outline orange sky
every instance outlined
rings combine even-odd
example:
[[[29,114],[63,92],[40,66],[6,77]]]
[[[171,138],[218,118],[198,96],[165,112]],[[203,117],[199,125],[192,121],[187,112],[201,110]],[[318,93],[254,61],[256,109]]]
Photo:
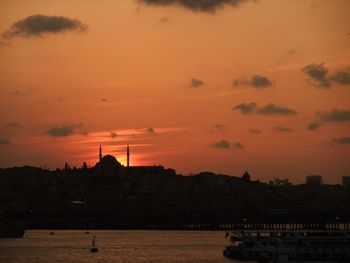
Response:
[[[158,0],[60,0],[1,0],[0,7],[0,92],[0,167],[28,165],[45,166],[50,168],[63,167],[65,162],[79,166],[85,161],[94,166],[98,156],[98,149],[100,142],[105,153],[112,153],[124,164],[126,143],[131,143],[131,165],[148,165],[159,164],[176,169],[180,173],[210,171],[240,176],[247,169],[254,179],[267,181],[276,177],[289,178],[296,183],[303,182],[307,174],[322,174],[326,183],[340,183],[341,176],[350,175],[350,0],[312,0],[308,1],[274,0],[247,1],[230,0],[238,6],[224,5],[207,11],[198,0],[198,9],[194,10],[176,0],[170,5],[158,5]],[[250,107],[250,113],[242,111],[242,105]],[[46,16],[41,21],[37,15]]]

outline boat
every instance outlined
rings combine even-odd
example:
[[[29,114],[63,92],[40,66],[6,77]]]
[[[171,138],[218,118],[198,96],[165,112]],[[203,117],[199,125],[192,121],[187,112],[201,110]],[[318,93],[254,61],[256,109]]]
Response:
[[[223,252],[223,256],[238,260],[248,260],[260,262],[279,263],[311,263],[315,262],[322,263],[341,263],[350,262],[350,234],[348,231],[340,230],[243,230],[233,231],[229,236],[232,245],[227,246]]]
[[[24,236],[25,230],[23,224],[5,221],[0,221],[0,238],[21,238]]]
[[[8,221],[10,220],[5,219],[4,215],[4,211],[0,210],[0,238],[20,238],[24,236],[25,230],[24,225],[23,223]]]
[[[94,236],[92,241],[92,245],[90,249],[90,252],[94,253],[98,252],[98,248],[96,246],[96,237]]]
[[[94,253],[98,252],[98,248],[96,247],[91,247],[90,251],[93,253]]]

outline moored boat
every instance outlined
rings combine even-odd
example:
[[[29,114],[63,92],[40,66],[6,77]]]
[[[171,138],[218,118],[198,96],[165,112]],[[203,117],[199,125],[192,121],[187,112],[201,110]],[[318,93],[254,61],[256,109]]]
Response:
[[[24,226],[22,224],[9,222],[4,221],[0,221],[0,238],[22,238],[25,232]]]

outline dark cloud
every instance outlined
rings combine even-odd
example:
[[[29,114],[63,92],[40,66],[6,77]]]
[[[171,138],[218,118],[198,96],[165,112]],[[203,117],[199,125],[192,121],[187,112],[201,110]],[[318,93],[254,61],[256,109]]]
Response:
[[[259,129],[248,129],[249,132],[253,134],[260,134],[263,132]]]
[[[52,137],[64,137],[69,136],[74,134],[74,131],[73,127],[69,126],[63,126],[59,127],[54,127],[50,129],[46,132],[46,134]]]
[[[310,79],[311,80],[316,83],[316,86],[322,88],[329,88],[331,83],[327,76],[328,72],[328,70],[325,66],[324,63],[316,64],[315,62],[304,67],[302,70]]]
[[[308,65],[301,70],[310,77],[309,81],[310,79],[316,86],[317,87],[324,88],[328,88],[327,89],[331,87],[332,83],[336,83],[342,85],[349,85],[350,83],[350,73],[349,68],[343,69],[338,70],[331,74],[329,74],[328,70],[329,69],[325,67],[324,63],[320,63],[320,64],[313,63]]]
[[[225,125],[223,124],[216,124],[215,126],[214,124],[214,129],[218,131],[223,132],[225,129]]]
[[[4,138],[0,138],[0,145],[6,145],[10,144],[10,141],[8,139]]]
[[[331,76],[331,80],[339,84],[344,85],[349,85],[350,83],[350,72],[345,70],[340,70],[336,72]]]
[[[261,107],[257,107],[257,103],[251,102],[253,103],[243,103],[239,104],[231,109],[234,110],[240,110],[242,114],[249,114],[254,113],[262,115],[294,115],[298,112],[294,110],[281,105],[276,105],[271,103]]]
[[[311,122],[307,125],[307,129],[311,131],[318,131],[320,129],[321,125],[320,123],[315,122]]]
[[[195,88],[199,88],[203,86],[204,84],[205,83],[201,80],[192,78],[191,83],[191,87]]]
[[[237,142],[233,144],[233,147],[240,150],[244,149],[244,146],[239,142]]]
[[[12,92],[12,95],[17,96],[21,96],[22,94],[20,91],[16,90]]]
[[[249,114],[254,112],[257,108],[257,104],[253,102],[251,103],[243,103],[239,104],[232,108],[234,109],[231,110],[240,110],[242,114]]]
[[[250,83],[251,85],[256,88],[266,88],[272,85],[272,83],[267,77],[258,75],[253,75],[250,81]]]
[[[346,121],[350,121],[350,112],[349,110],[345,110],[333,109],[329,112],[326,112],[318,113],[322,121],[333,122],[339,122]]]
[[[271,103],[262,107],[257,110],[257,113],[263,115],[294,115],[298,113],[294,110],[280,105],[275,105]]]
[[[278,126],[277,126],[273,129],[276,131],[281,133],[285,133],[294,132],[294,130],[289,128]]]
[[[233,81],[233,85],[236,86],[252,86],[253,88],[260,89],[267,88],[271,86],[272,86],[272,82],[268,77],[260,75],[253,75],[249,80],[245,79],[236,79]]]
[[[221,149],[230,149],[231,147],[230,143],[227,141],[223,139],[223,140],[220,141],[212,144],[210,146],[214,148]]]
[[[10,128],[20,128],[24,127],[20,124],[15,122],[7,122],[9,123],[5,124],[5,127]]]
[[[142,3],[151,4],[149,5],[167,6],[172,5],[176,6],[180,6],[195,12],[202,12],[215,13],[217,10],[226,6],[232,6],[237,7],[241,4],[248,1],[249,0],[138,0]]]
[[[346,136],[348,137],[342,137],[334,138],[333,141],[334,143],[341,144],[346,144],[346,145],[350,144],[350,136]]]
[[[8,38],[12,38],[17,36],[30,37],[40,36],[52,33],[52,34],[61,32],[70,31],[83,32],[87,30],[88,26],[80,21],[76,19],[71,19],[66,17],[60,16],[33,15],[32,15],[25,18],[26,19],[16,21],[9,30],[3,33],[3,37]]]

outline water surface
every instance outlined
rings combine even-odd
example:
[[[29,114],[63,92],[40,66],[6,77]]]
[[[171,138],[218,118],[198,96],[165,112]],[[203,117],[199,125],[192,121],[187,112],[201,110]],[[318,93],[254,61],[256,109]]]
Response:
[[[228,240],[224,238],[225,232],[219,231],[133,231],[127,230],[123,231],[113,230],[104,231],[96,230],[90,230],[88,235],[82,230],[28,230],[23,238],[17,239],[0,239],[0,263],[63,263],[76,262],[111,263],[132,262],[139,263],[144,262],[167,263],[171,262],[208,263],[214,262],[232,263],[236,261],[222,257],[222,252],[225,246],[229,244]],[[91,243],[93,236],[96,236],[97,245],[99,252],[94,254],[90,252]]]

